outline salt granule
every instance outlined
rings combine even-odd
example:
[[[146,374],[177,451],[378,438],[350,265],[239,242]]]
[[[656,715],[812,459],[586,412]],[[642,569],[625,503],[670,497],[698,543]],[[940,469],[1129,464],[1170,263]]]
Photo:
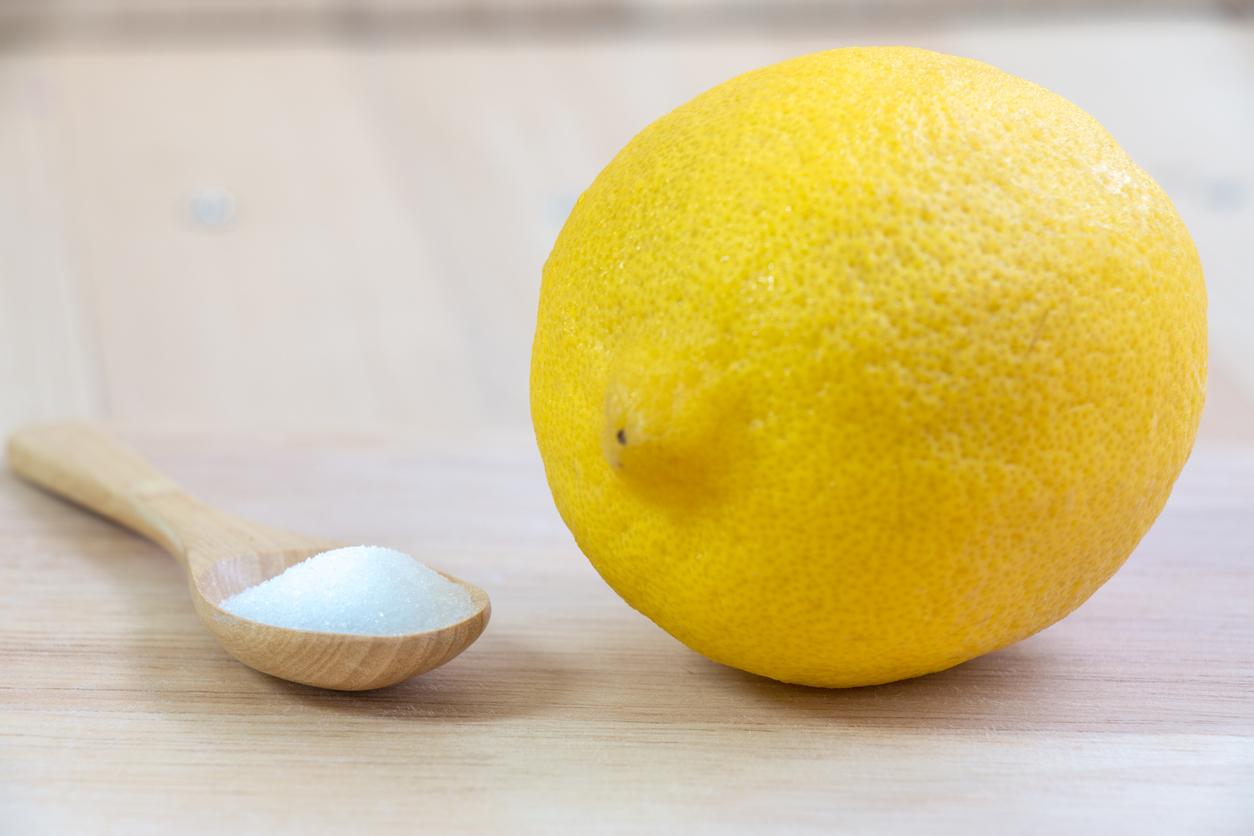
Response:
[[[476,610],[466,589],[448,580],[403,552],[376,546],[356,546],[322,552],[292,566],[280,574],[221,601],[221,608],[235,615],[265,624],[295,629],[380,636],[421,632],[446,626],[470,616]]]

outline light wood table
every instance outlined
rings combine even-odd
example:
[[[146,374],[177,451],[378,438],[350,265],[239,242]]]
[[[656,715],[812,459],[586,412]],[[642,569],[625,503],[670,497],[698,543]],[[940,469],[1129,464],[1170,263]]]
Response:
[[[535,454],[524,436],[451,449],[397,437],[131,434],[128,439],[205,499],[259,520],[332,537],[394,545],[483,586],[493,595],[494,619],[481,641],[447,667],[388,690],[352,695],[287,684],[242,667],[216,646],[194,617],[177,566],[154,547],[12,479],[0,479],[0,832],[23,833],[433,832],[444,833],[750,832],[1250,834],[1254,820],[1254,447],[1207,447],[1195,453],[1164,515],[1125,568],[1074,616],[1028,641],[942,674],[877,688],[834,692],[783,685],[715,665],[690,652],[619,601],[582,558],[552,507]]]

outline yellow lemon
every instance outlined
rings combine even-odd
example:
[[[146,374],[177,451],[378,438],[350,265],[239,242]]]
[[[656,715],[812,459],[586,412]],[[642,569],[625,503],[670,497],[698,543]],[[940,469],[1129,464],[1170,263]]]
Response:
[[[625,600],[687,645],[716,661],[789,682],[833,687],[879,683],[937,671],[1024,638],[1070,613],[1117,570],[1158,515],[1191,448],[1204,398],[1206,367],[1205,289],[1196,250],[1166,195],[1089,115],[1057,95],[977,61],[906,48],[857,48],[809,55],[742,75],[695,98],[649,126],[624,148],[579,199],[545,266],[531,369],[533,426],[560,514],[597,570]]]

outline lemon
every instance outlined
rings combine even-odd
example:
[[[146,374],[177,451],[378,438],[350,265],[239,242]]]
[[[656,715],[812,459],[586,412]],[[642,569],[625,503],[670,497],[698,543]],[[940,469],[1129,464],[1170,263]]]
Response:
[[[690,647],[716,661],[780,680],[823,686],[866,686],[941,670],[1031,635],[1072,611],[1117,570],[1158,515],[1189,453],[1203,403],[1206,368],[1205,288],[1195,247],[1165,194],[1088,114],[1053,93],[974,60],[905,48],[855,48],[809,55],[748,73],[709,90],[646,128],[621,151],[578,200],[545,266],[531,368],[532,421],[557,509],[595,568],[626,601]]]

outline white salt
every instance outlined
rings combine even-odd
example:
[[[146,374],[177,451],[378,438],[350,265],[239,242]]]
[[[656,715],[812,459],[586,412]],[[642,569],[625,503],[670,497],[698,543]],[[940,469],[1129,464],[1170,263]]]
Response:
[[[469,617],[476,609],[465,588],[448,580],[403,552],[376,546],[356,546],[323,552],[292,566],[280,574],[228,598],[221,602],[221,608],[238,616],[266,624],[295,629],[380,636],[422,632],[447,626]]]

